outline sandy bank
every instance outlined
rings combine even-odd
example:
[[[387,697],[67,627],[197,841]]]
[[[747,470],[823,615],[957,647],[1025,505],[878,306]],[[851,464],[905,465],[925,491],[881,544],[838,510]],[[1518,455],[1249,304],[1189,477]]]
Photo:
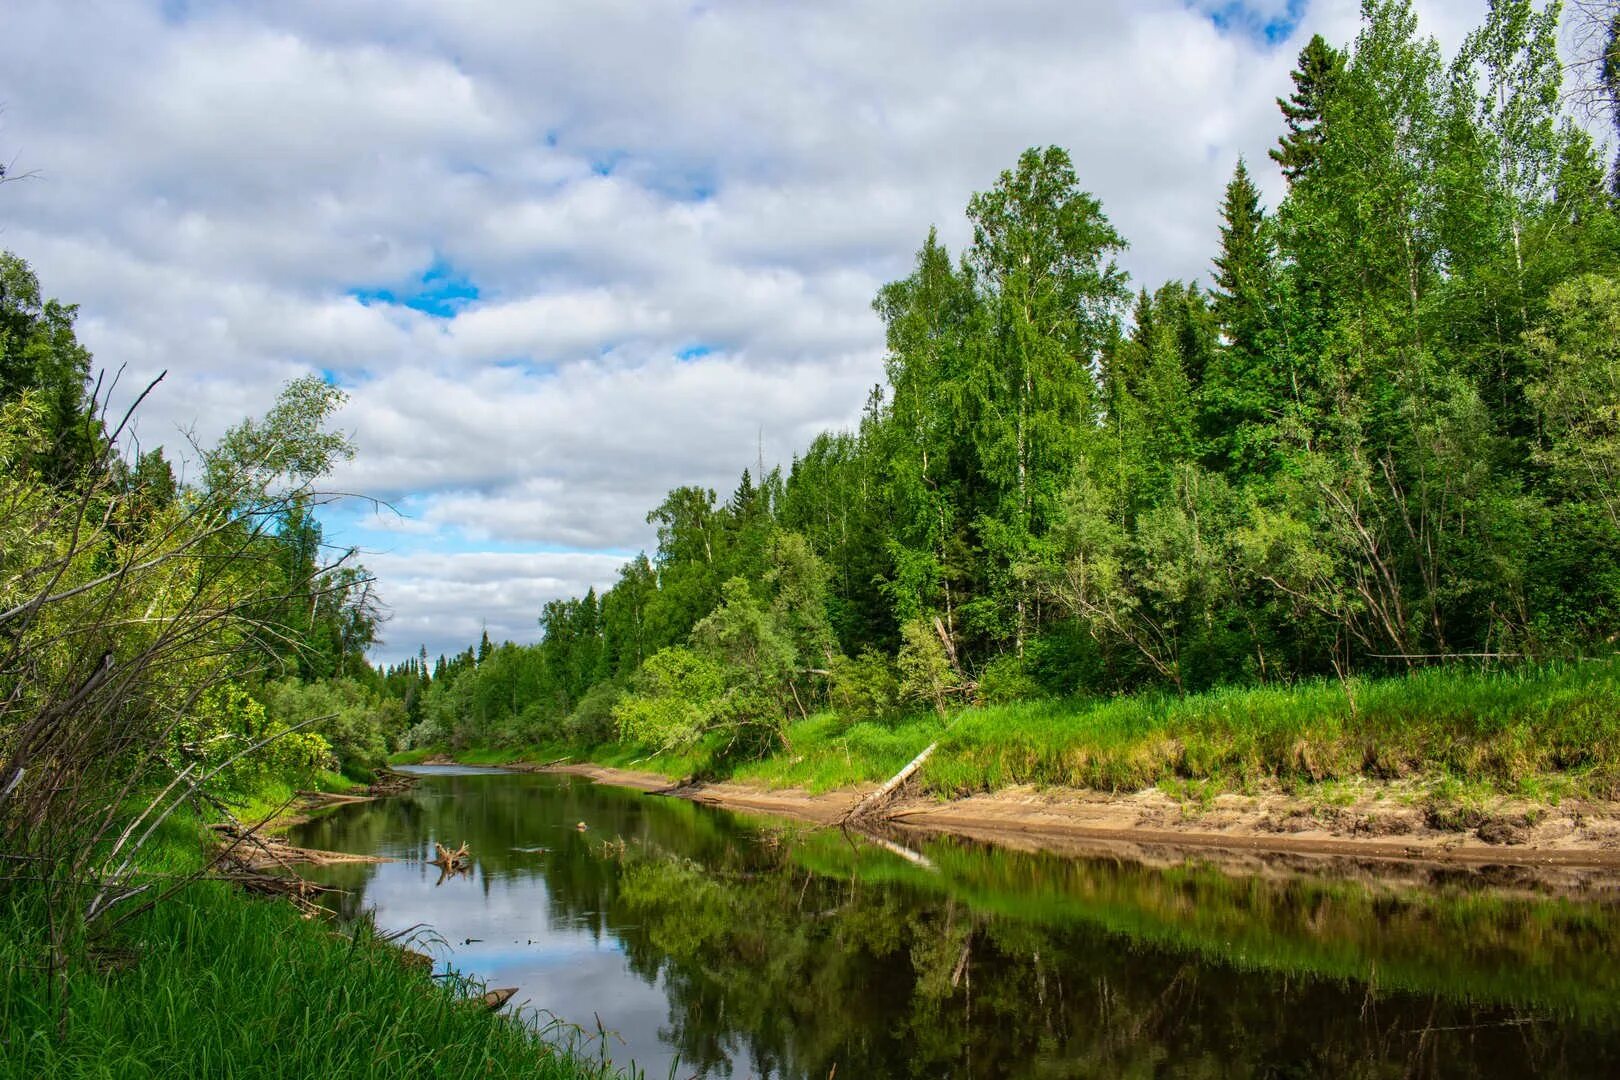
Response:
[[[1426,807],[1408,791],[1393,786],[1368,788],[1343,805],[1283,794],[1223,795],[1205,804],[1186,804],[1154,788],[1129,795],[1016,788],[949,801],[912,795],[890,806],[884,824],[902,835],[951,834],[1023,849],[1165,861],[1196,853],[1221,861],[1248,863],[1349,860],[1415,864],[1481,871],[1502,879],[1544,878],[1564,885],[1620,882],[1620,804],[1572,800],[1551,807],[1504,799],[1470,809]],[[666,776],[593,765],[561,765],[545,769],[740,811],[778,815],[822,825],[834,824],[871,786],[819,794],[730,783],[672,784]]]

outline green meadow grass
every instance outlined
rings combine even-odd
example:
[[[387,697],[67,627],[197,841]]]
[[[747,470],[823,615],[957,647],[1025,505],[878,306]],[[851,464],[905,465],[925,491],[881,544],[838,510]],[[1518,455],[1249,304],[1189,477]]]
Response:
[[[1565,793],[1620,796],[1620,659],[1485,673],[1436,668],[1390,678],[1316,681],[1281,687],[1221,689],[1195,695],[1144,694],[1110,699],[1053,699],[966,708],[943,722],[931,714],[882,723],[843,724],[833,713],[819,714],[788,728],[788,748],[764,760],[714,772],[772,786],[801,786],[819,791],[886,779],[936,738],[941,746],[921,773],[927,790],[953,796],[1022,784],[1119,792],[1160,785],[1179,790],[1241,790],[1262,781],[1327,790],[1350,780],[1411,780],[1466,791],[1548,798]],[[689,758],[680,767],[702,774]]]
[[[536,1028],[467,1000],[480,987],[450,984],[408,964],[399,949],[375,936],[366,920],[345,926],[326,919],[307,920],[285,900],[251,897],[229,883],[199,879],[113,930],[68,943],[65,973],[49,977],[48,911],[28,887],[0,896],[0,1078],[126,1079],[200,1077],[246,1080],[281,1078],[534,1077],[543,1080],[602,1080],[622,1074],[602,1064],[593,1047],[559,1027]],[[159,888],[203,865],[200,825],[194,816],[176,813],[141,852],[141,866]],[[283,793],[271,785],[251,801],[274,810]]]
[[[1433,667],[1397,677],[1310,681],[1287,686],[1226,688],[1185,696],[1149,693],[1111,698],[1055,698],[964,708],[942,720],[930,711],[853,724],[828,711],[789,725],[784,748],[759,761],[722,760],[713,741],[662,754],[636,745],[583,746],[564,743],[458,751],[450,755],[468,765],[570,760],[659,773],[671,778],[726,779],[819,792],[888,779],[932,741],[941,745],[920,774],[925,789],[947,797],[1025,784],[1119,792],[1155,787],[1202,799],[1268,782],[1344,800],[1363,781],[1410,781],[1457,799],[1502,794],[1549,802],[1568,794],[1620,798],[1620,658],[1485,672]],[[393,763],[411,763],[444,751],[423,749],[393,756]]]

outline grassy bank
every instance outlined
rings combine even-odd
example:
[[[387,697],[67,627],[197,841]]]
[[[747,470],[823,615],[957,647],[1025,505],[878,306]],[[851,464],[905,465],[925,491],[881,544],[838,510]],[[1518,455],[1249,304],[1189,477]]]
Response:
[[[620,745],[590,748],[558,746],[474,750],[454,755],[466,762],[550,760],[570,753],[600,763],[662,772],[825,790],[887,778],[933,740],[941,745],[921,775],[926,789],[942,795],[961,795],[1019,784],[1128,792],[1158,785],[1174,790],[1239,791],[1268,783],[1294,789],[1341,781],[1407,781],[1537,799],[1572,795],[1620,796],[1620,658],[1486,673],[1438,667],[1392,678],[1314,681],[1285,687],[1226,689],[1182,697],[1157,693],[1106,699],[1058,699],[966,708],[943,722],[932,714],[850,725],[831,713],[817,714],[787,729],[788,748],[760,761],[724,764],[702,745],[678,755],[649,755],[647,749]]]
[[[253,898],[224,883],[200,880],[130,920],[106,939],[85,943],[56,981],[47,977],[46,913],[37,899],[23,891],[0,900],[0,1077],[217,1077],[221,1078],[503,1076],[572,1080],[618,1076],[584,1054],[571,1054],[537,1030],[485,1009],[408,962],[399,950],[375,937],[364,924],[343,928],[324,920],[305,920],[285,901]],[[201,857],[197,824],[174,823],[146,858],[152,872],[179,874],[195,868]]]

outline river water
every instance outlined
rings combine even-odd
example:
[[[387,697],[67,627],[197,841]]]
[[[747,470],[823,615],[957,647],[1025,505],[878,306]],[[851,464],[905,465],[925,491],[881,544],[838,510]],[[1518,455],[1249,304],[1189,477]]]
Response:
[[[1341,863],[1307,874],[1274,865],[1241,875],[1197,859],[1058,858],[945,839],[907,840],[909,858],[859,838],[556,776],[418,766],[421,783],[403,796],[341,807],[294,831],[293,843],[399,860],[311,869],[309,877],[347,890],[333,902],[350,915],[370,907],[383,930],[428,925],[437,965],[518,990],[526,1015],[577,1024],[611,1060],[663,1076],[793,1078],[1163,1076],[1620,1076],[1620,912],[1611,883],[1598,880],[1572,895],[1543,895],[1531,886],[1482,884],[1480,875],[1397,885]],[[435,842],[471,848],[471,871],[445,879],[429,861]]]

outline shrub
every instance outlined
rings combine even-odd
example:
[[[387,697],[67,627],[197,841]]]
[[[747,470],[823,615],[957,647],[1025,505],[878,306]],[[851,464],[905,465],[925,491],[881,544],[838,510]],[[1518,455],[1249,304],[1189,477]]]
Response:
[[[602,682],[589,689],[563,724],[563,731],[566,736],[587,745],[596,745],[612,741],[620,728],[613,712],[624,692],[612,682]]]
[[[865,650],[856,658],[841,656],[835,657],[831,669],[830,701],[843,720],[851,724],[880,719],[894,711],[899,703],[900,684],[892,662],[882,653],[870,648]]]
[[[648,659],[637,674],[632,692],[623,696],[611,709],[624,739],[662,749],[671,749],[691,744],[701,737],[711,724],[724,689],[724,673],[717,663],[684,646],[675,646],[661,650]]]

